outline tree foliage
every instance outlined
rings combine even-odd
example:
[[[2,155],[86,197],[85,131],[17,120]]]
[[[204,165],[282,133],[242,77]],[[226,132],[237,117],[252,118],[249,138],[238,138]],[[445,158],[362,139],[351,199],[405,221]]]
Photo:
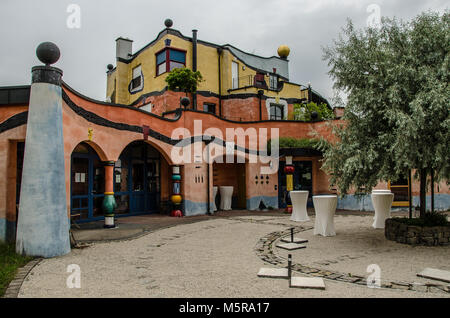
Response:
[[[179,90],[188,93],[195,93],[199,84],[202,80],[202,74],[198,71],[194,72],[188,68],[182,67],[184,68],[176,68],[170,71],[165,80],[167,82],[169,90]]]
[[[380,181],[395,180],[412,169],[419,171],[421,180],[426,180],[427,173],[434,171],[437,179],[450,179],[450,122],[449,111],[450,99],[449,78],[450,17],[448,11],[441,15],[431,12],[423,13],[409,22],[402,22],[395,19],[382,18],[381,28],[367,28],[363,30],[356,30],[350,20],[333,45],[324,49],[324,58],[330,67],[329,75],[334,79],[334,87],[348,95],[344,116],[344,124],[334,126],[333,130],[339,141],[332,144],[322,140],[321,148],[324,153],[324,163],[323,168],[331,174],[331,183],[337,186],[341,193],[347,193],[352,187],[359,191],[368,192]],[[421,188],[421,197],[426,195]]]
[[[332,110],[324,103],[317,104],[313,102],[310,102],[306,104],[294,104],[294,119],[300,121],[312,121],[311,113],[316,112],[318,116],[317,119],[320,120],[330,119],[334,118],[334,114]]]

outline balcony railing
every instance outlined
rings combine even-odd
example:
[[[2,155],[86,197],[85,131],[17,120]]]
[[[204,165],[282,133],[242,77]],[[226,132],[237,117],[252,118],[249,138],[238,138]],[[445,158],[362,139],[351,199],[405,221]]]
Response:
[[[254,87],[264,89],[269,89],[276,90],[279,88],[279,84],[276,80],[271,83],[268,84],[263,75],[249,75],[241,77],[232,79],[232,89],[238,89],[248,87]]]

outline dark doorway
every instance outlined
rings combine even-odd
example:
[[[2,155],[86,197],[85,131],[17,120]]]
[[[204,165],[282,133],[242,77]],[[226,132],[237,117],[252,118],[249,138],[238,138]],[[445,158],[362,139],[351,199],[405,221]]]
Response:
[[[312,161],[293,161],[294,168],[295,168],[293,176],[293,190],[300,190],[309,191],[307,206],[312,208],[312,191],[313,187],[312,172]],[[279,208],[285,208],[286,204],[285,199],[287,190],[286,189],[286,175],[284,171],[285,165],[285,161],[280,161],[279,166],[278,174],[279,204]]]
[[[87,143],[80,143],[74,150],[71,157],[71,215],[78,215],[77,220],[95,220],[103,217],[102,205],[103,201],[105,188],[104,181],[104,168],[96,152]]]
[[[159,211],[160,203],[160,184],[161,157],[159,152],[155,148],[144,142],[139,141],[132,143],[125,148],[115,165],[114,178],[114,189],[116,202],[118,206],[116,210],[116,214],[126,214],[130,215],[135,214],[154,213]]]

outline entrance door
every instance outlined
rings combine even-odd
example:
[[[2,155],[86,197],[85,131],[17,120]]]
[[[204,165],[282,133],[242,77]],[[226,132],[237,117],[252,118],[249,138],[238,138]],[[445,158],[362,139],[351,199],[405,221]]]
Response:
[[[312,207],[312,191],[313,187],[312,172],[312,161],[293,161],[294,168],[295,168],[293,176],[293,190],[298,190],[309,191],[307,206]],[[286,183],[286,174],[284,173],[285,161],[280,161],[278,173],[279,189],[279,208],[285,208],[286,204],[285,199],[287,190]]]
[[[125,148],[115,166],[115,198],[118,205],[115,213],[122,214],[132,214],[153,213],[158,211],[160,204],[160,154],[156,149],[143,142],[134,142]]]
[[[104,168],[94,150],[87,144],[81,142],[75,149],[71,157],[71,215],[78,215],[77,220],[92,220],[99,219],[103,216],[102,205],[104,194]]]

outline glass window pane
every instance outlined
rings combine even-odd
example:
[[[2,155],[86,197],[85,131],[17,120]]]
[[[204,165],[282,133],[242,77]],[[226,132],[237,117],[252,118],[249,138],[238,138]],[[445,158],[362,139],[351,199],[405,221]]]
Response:
[[[129,196],[127,195],[115,195],[115,199],[117,206],[115,210],[115,213],[118,214],[124,214],[129,213]]]
[[[172,70],[176,68],[183,68],[184,66],[184,64],[172,61],[170,63],[170,70]]]
[[[89,163],[89,159],[85,158],[73,158],[72,163],[72,195],[88,195],[88,177]]]
[[[157,62],[155,63],[159,64],[166,61],[166,52],[164,49],[164,51],[158,54],[156,58],[156,60]]]
[[[140,77],[141,73],[141,67],[140,65],[136,67],[135,67],[132,72],[133,77],[132,78],[134,79],[138,77]]]
[[[170,50],[170,59],[171,61],[175,61],[180,63],[185,64],[186,59],[185,58],[185,52],[178,51],[174,50]]]
[[[166,64],[165,62],[161,64],[158,67],[158,71],[157,75],[159,75],[166,72]]]

